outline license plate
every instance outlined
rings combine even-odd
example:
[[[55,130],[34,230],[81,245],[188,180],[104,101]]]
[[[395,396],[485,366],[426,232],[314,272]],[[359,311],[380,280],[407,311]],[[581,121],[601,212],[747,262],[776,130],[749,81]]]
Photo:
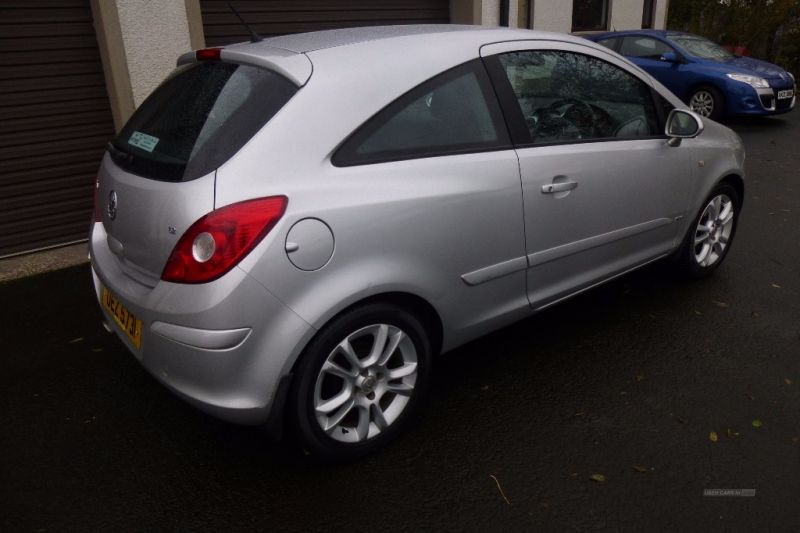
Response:
[[[794,94],[794,90],[782,90],[777,93],[777,99],[785,99],[792,98]]]
[[[140,348],[142,328],[142,321],[129,311],[124,306],[109,290],[103,287],[101,293],[101,299],[102,305],[111,315],[116,323],[132,342],[136,348]]]

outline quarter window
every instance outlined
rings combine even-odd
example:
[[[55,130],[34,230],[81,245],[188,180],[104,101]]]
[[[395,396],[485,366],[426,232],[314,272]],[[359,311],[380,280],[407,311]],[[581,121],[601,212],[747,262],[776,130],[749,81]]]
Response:
[[[557,143],[586,140],[639,138],[658,135],[658,117],[649,86],[631,74],[602,60],[582,54],[560,51],[525,51],[499,55],[499,62],[507,78],[525,121],[529,138],[517,140],[523,144]]]
[[[599,44],[615,51],[619,41],[619,38],[609,38],[596,41]]]
[[[333,156],[332,161],[336,166],[344,166],[495,149],[511,146],[504,123],[485,71],[479,61],[473,61],[450,70],[420,85],[378,113],[351,136]]]

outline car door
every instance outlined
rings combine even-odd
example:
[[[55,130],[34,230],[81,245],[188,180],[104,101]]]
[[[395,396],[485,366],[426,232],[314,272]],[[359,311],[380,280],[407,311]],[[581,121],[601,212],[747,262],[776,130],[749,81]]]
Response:
[[[651,75],[678,96],[683,97],[687,89],[687,83],[682,61],[682,55],[672,47],[660,40],[650,37],[639,35],[633,35],[623,37],[620,47],[619,52]],[[675,61],[668,60],[666,54],[674,54]]]
[[[527,289],[530,305],[539,309],[591,285],[669,253],[677,243],[677,222],[686,212],[691,186],[691,167],[686,148],[669,146],[663,133],[663,111],[651,86],[615,57],[580,45],[550,41],[496,44],[484,47],[481,52],[499,95],[519,157],[522,183],[527,261]]]

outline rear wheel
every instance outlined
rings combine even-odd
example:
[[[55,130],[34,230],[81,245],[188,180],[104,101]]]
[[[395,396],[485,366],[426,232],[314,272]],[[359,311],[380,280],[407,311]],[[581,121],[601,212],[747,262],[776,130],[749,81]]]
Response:
[[[724,112],[724,103],[722,95],[717,89],[709,86],[704,86],[697,89],[691,96],[689,100],[689,106],[691,110],[704,117],[710,118],[714,120],[721,118]]]
[[[737,191],[730,185],[725,182],[716,187],[706,200],[700,213],[694,221],[685,239],[681,249],[679,261],[685,273],[692,277],[697,278],[708,276],[720,265],[730,249],[735,233],[741,204]]]
[[[341,461],[352,460],[372,452],[392,440],[409,421],[420,402],[430,375],[430,343],[423,327],[415,317],[403,309],[384,304],[372,304],[346,313],[327,325],[308,347],[300,362],[292,392],[291,415],[299,441],[309,453],[325,461]]]

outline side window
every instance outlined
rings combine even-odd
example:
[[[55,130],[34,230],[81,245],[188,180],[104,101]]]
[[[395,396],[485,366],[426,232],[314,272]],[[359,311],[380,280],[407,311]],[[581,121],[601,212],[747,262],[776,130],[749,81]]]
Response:
[[[618,44],[619,38],[607,38],[600,40],[596,41],[597,43],[610,49],[615,50]]]
[[[524,51],[499,55],[499,63],[509,82],[525,121],[530,140],[524,139],[523,143],[547,143],[599,139],[637,138],[658,135],[658,117],[650,87],[633,75],[600,59],[582,54],[559,51]]]
[[[664,53],[671,52],[675,52],[672,48],[664,43],[655,39],[644,37],[637,37],[624,37],[620,53],[625,56],[645,58],[658,60]]]
[[[447,71],[427,81],[404,95],[378,113],[351,135],[333,156],[332,161],[336,166],[344,166],[488,150],[511,146],[499,107],[484,69],[479,61],[473,61]]]

